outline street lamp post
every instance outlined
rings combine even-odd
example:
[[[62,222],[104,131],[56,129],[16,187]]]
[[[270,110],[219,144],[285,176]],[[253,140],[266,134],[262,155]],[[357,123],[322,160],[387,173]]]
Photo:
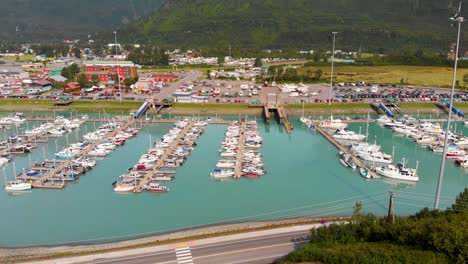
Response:
[[[121,87],[120,72],[121,69],[120,66],[118,66],[117,71],[118,82],[119,90],[119,99],[121,103],[122,101],[122,91]],[[118,55],[118,51],[117,36],[117,31],[113,31],[115,39],[115,52],[116,57]]]
[[[440,198],[443,180],[445,165],[447,149],[448,149],[448,138],[449,132],[452,113],[453,100],[456,81],[458,60],[459,49],[460,37],[461,23],[464,22],[464,17],[459,16],[461,8],[461,1],[458,12],[458,13],[451,18],[452,21],[457,24],[458,30],[457,36],[456,51],[454,65],[453,77],[451,93],[450,98],[450,106],[447,122],[447,124],[444,141],[444,147],[442,156],[437,188],[434,206],[434,209],[438,209],[439,207]]]
[[[333,82],[334,64],[335,46],[336,34],[339,32],[332,32],[333,36],[333,43],[332,54],[331,71],[330,89],[329,94],[329,105],[331,105],[332,97]]]

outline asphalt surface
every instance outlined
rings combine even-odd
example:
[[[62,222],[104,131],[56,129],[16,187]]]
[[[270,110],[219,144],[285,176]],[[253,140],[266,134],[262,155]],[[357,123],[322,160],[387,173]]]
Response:
[[[160,100],[164,99],[165,98],[172,97],[172,96],[176,89],[180,87],[181,85],[195,81],[201,76],[202,76],[202,72],[198,71],[199,70],[195,70],[193,71],[189,71],[187,75],[177,81],[172,83],[168,86],[163,87],[160,92],[153,95],[153,98]]]
[[[184,264],[195,263],[199,264],[218,263],[253,263],[257,264],[264,263],[271,263],[285,256],[294,250],[303,246],[308,243],[310,231],[299,231],[282,234],[276,234],[227,242],[220,242],[196,246],[196,240],[170,249],[138,255],[128,256],[116,258],[108,258],[96,259],[90,262],[80,262],[82,263],[105,264],[111,263],[114,264],[122,264],[126,263],[139,264],[159,263],[164,264]]]

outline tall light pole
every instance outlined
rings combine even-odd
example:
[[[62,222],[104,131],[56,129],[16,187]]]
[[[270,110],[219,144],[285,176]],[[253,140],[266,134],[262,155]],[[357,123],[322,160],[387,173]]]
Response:
[[[332,32],[333,36],[333,43],[332,54],[331,71],[330,89],[329,94],[329,105],[331,105],[332,99],[333,80],[334,66],[334,60],[335,50],[335,46],[336,34],[339,32]]]
[[[119,99],[121,103],[122,101],[122,92],[121,88],[120,71],[120,66],[118,66],[117,71],[118,82],[119,90]],[[117,38],[117,31],[113,31],[115,38],[115,45],[114,43],[116,52],[115,56],[116,55],[117,57],[118,53]]]
[[[454,24],[456,23],[458,28],[456,48],[456,52],[455,56],[452,86],[450,98],[449,114],[448,115],[447,124],[444,141],[444,147],[442,156],[437,188],[434,206],[434,209],[438,209],[439,207],[440,198],[443,180],[445,165],[447,149],[448,149],[448,138],[449,132],[452,113],[453,100],[457,74],[457,69],[459,49],[460,38],[461,24],[464,20],[464,18],[460,16],[461,6],[462,2],[460,2],[459,9],[457,13],[451,18]]]

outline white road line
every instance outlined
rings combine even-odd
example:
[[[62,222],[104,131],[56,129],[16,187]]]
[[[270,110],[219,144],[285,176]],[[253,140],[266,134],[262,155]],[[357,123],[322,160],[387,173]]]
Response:
[[[193,258],[192,256],[190,247],[182,247],[180,248],[176,248],[175,251],[177,262],[179,264],[193,264]]]

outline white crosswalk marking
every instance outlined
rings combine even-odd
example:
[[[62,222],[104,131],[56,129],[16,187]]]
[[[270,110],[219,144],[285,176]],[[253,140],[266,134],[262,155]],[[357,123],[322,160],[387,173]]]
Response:
[[[194,263],[192,257],[191,251],[189,247],[183,247],[179,248],[176,248],[175,251],[176,256],[178,264],[192,264]]]

